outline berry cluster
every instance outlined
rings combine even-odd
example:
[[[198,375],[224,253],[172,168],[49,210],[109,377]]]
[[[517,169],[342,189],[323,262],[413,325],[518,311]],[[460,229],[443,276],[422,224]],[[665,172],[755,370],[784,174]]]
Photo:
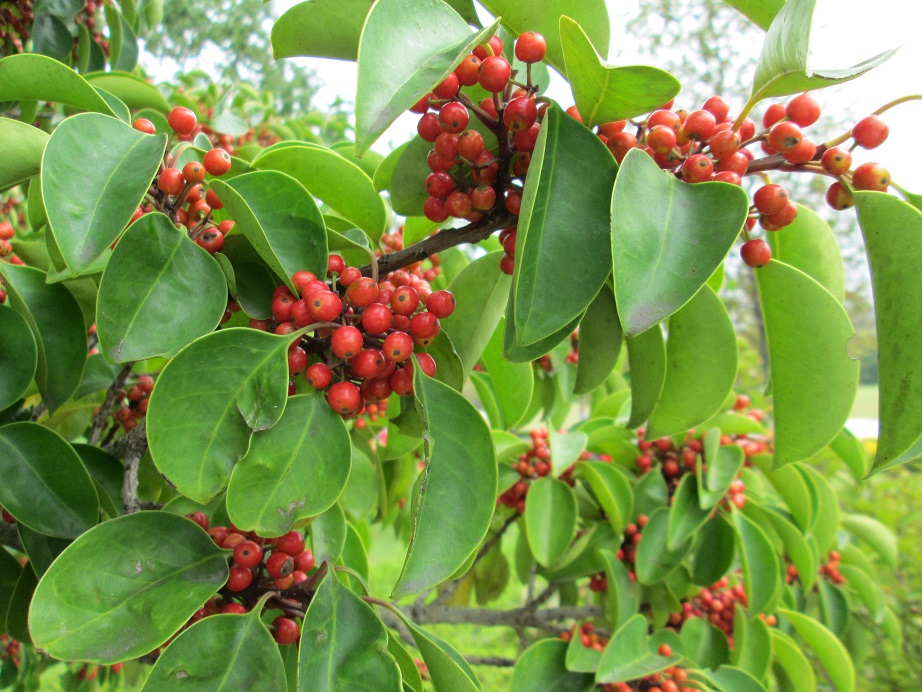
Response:
[[[847,581],[838,569],[841,557],[838,551],[831,551],[828,557],[828,561],[821,565],[819,569],[819,574],[835,584],[841,585]],[[794,581],[800,581],[798,570],[792,565],[788,565],[786,569],[786,582],[791,585]]]
[[[0,223],[0,260],[9,262],[15,264],[22,264],[20,258],[14,254],[14,250],[10,241],[14,238],[15,232],[11,222],[4,221]],[[2,281],[0,281],[0,304],[4,303],[6,295],[2,288]]]
[[[0,661],[11,660],[14,666],[18,669],[21,665],[21,643],[5,634],[0,634]]]
[[[0,58],[11,54],[22,53],[25,45],[29,38],[34,20],[34,0],[18,0],[14,2],[4,3],[4,7],[0,11]]]
[[[642,514],[637,517],[636,523],[630,523],[625,528],[621,543],[615,556],[625,565],[631,582],[636,581],[636,551],[642,536],[642,530],[648,522],[649,517]],[[589,589],[594,592],[605,592],[609,589],[605,572],[600,572],[590,576]]]
[[[737,605],[743,608],[747,606],[747,598],[744,585],[739,582],[731,586],[728,578],[724,577],[709,588],[701,588],[697,596],[683,603],[681,612],[671,614],[667,625],[679,631],[685,620],[696,617],[705,618],[712,624],[722,630],[727,637],[731,647],[733,646],[733,628],[735,613]],[[775,623],[774,616],[768,616],[766,622],[771,625]]]
[[[116,424],[121,426],[126,433],[136,427],[137,421],[146,416],[149,398],[154,386],[154,379],[148,375],[137,376],[135,381],[127,390],[123,389],[117,393],[111,415]],[[94,412],[94,416],[98,414],[98,407]]]
[[[427,282],[433,282],[441,273],[441,263],[437,254],[429,256],[428,261],[416,262],[405,267],[401,271],[409,275],[414,275]],[[402,223],[393,234],[386,233],[382,235],[381,242],[382,249],[376,250],[376,256],[380,257],[386,254],[396,252],[404,249],[404,226]],[[386,279],[393,283],[395,278],[402,276],[396,272],[391,272]]]
[[[347,267],[340,255],[330,255],[328,267],[329,282],[322,281],[309,271],[297,271],[292,278],[300,298],[283,285],[275,289],[272,302],[273,320],[250,320],[250,327],[279,334],[290,334],[306,326],[313,335],[305,335],[290,347],[288,354],[289,374],[293,378],[303,373],[309,385],[325,392],[330,408],[348,419],[363,413],[364,404],[380,404],[394,392],[403,397],[413,392],[413,348],[428,346],[441,331],[440,320],[453,314],[456,301],[450,292],[443,290],[432,292],[428,283],[417,275],[397,270],[380,281],[364,276],[358,267]],[[431,355],[420,351],[415,357],[426,375],[434,376],[437,366]]]
[[[98,44],[106,57],[110,57],[110,43],[97,28],[96,12],[105,6],[103,1],[88,0],[79,13],[75,17],[75,24],[83,24],[86,28],[92,40]],[[75,65],[79,59],[79,38],[75,36],[73,44],[72,58]]]

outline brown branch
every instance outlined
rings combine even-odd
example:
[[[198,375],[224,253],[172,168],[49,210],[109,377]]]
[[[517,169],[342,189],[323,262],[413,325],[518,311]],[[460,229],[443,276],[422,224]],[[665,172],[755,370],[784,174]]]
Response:
[[[118,442],[125,440],[124,461],[125,466],[123,480],[122,491],[123,507],[126,514],[134,513],[141,510],[142,504],[137,495],[138,487],[138,471],[141,460],[147,450],[146,422],[142,419],[137,426]]]
[[[426,259],[432,255],[453,247],[467,243],[477,243],[487,238],[496,231],[516,225],[517,218],[503,209],[496,213],[486,216],[478,221],[456,229],[445,229],[422,241],[400,251],[384,255],[378,259],[378,271],[382,277],[390,272]],[[371,264],[361,267],[362,274],[370,277],[372,269]]]
[[[510,667],[514,667],[516,664],[516,660],[502,657],[484,656],[467,656],[466,659],[469,664],[479,666]]]
[[[99,444],[99,440],[115,402],[115,400],[119,392],[124,386],[135,362],[128,362],[123,367],[114,380],[107,391],[105,400],[94,417],[90,433],[87,440],[87,444],[94,445]]]
[[[579,607],[571,606],[559,607],[537,610],[527,607],[505,610],[498,610],[479,608],[428,605],[403,607],[405,614],[414,622],[421,625],[428,624],[460,624],[509,627],[514,629],[533,628],[557,633],[567,631],[567,627],[557,623],[566,620],[580,621],[600,616],[602,609],[592,606]]]

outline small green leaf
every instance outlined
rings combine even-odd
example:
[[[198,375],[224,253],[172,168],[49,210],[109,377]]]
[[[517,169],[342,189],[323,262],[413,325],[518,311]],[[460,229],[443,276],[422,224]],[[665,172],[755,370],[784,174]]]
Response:
[[[551,466],[561,473],[570,465],[576,462],[585,449],[589,438],[585,432],[579,432],[561,433],[551,429],[549,435],[551,458]]]
[[[503,429],[512,429],[522,420],[528,409],[534,389],[534,373],[531,363],[511,363],[505,360],[502,353],[503,337],[505,330],[505,318],[501,317],[500,322],[483,352],[483,363],[494,385],[498,404],[504,423]]]
[[[652,513],[643,531],[643,538],[638,545],[636,556],[636,568],[637,580],[642,584],[650,585],[660,581],[680,564],[689,553],[692,547],[692,540],[688,541],[675,550],[667,549],[667,539],[670,521],[668,508],[661,508]]]
[[[579,356],[574,392],[578,395],[586,394],[595,390],[605,382],[614,368],[620,354],[622,345],[622,332],[612,291],[606,283],[587,309],[580,326],[579,335]]]
[[[320,394],[291,396],[280,421],[269,430],[254,433],[246,454],[234,468],[227,494],[228,513],[234,524],[245,530],[255,530],[261,535],[284,535],[299,520],[320,514],[332,506],[345,488],[351,466],[351,448],[349,435],[341,417],[332,410]]]
[[[612,155],[595,135],[556,105],[552,105],[545,116],[533,154],[523,193],[516,242],[513,287],[514,315],[517,345],[528,346],[554,334],[584,313],[611,273],[609,202],[618,167]],[[572,266],[579,266],[580,281],[572,281]],[[563,256],[569,257],[566,264],[558,260]]]
[[[686,544],[708,520],[710,515],[710,509],[702,509],[699,502],[697,481],[694,474],[685,474],[675,493],[669,516],[667,548],[671,550],[677,550]]]
[[[453,647],[436,635],[417,626],[400,613],[398,613],[410,632],[427,668],[435,690],[451,690],[451,692],[479,692],[482,688],[481,683],[466,660]]]
[[[42,155],[49,137],[47,133],[29,124],[8,118],[0,117],[0,138],[4,143],[4,165],[0,172],[0,190],[5,190],[25,182],[39,173]]]
[[[693,298],[670,318],[666,357],[666,375],[661,394],[651,417],[647,433],[648,440],[686,431],[703,423],[723,409],[736,381],[738,364],[738,346],[735,328],[723,303],[709,286],[703,286]]]
[[[614,628],[618,629],[634,615],[638,612],[641,600],[641,594],[639,586],[629,573],[623,561],[619,560],[612,552],[599,549],[598,555],[603,564],[608,584],[608,607],[610,620]]]
[[[38,359],[38,347],[29,325],[23,317],[10,307],[0,306],[0,380],[0,410],[7,409],[23,396],[31,383],[36,371]]]
[[[259,608],[245,615],[214,615],[201,620],[182,632],[160,655],[145,682],[143,689],[152,692],[183,690],[193,688],[227,692],[245,689],[257,689],[275,692],[285,692],[287,688],[284,664],[278,647],[269,631],[259,618]]]
[[[772,627],[770,631],[772,648],[774,655],[776,670],[776,678],[778,667],[786,675],[787,689],[797,692],[815,692],[817,688],[815,676],[811,663],[804,654],[801,647],[788,635]]]
[[[769,509],[762,515],[768,520],[769,524],[780,537],[784,546],[784,551],[798,570],[804,591],[811,591],[816,578],[817,570],[816,558],[805,537],[795,526],[777,511]],[[755,502],[747,502],[746,509],[751,511],[756,506]]]
[[[478,44],[486,42],[496,31],[497,22],[474,34],[467,23],[448,5],[440,0],[421,0],[411,6],[399,0],[377,0],[367,15],[358,48],[358,82],[356,100],[356,152],[363,154],[396,119],[441,82]]]
[[[561,16],[559,26],[560,38],[567,67],[566,71],[575,102],[584,124],[590,128],[602,123],[628,119],[648,113],[667,103],[679,93],[681,85],[677,79],[667,72],[654,67],[641,65],[620,67],[614,67],[607,64],[598,53],[582,27],[575,21],[566,16]]]
[[[297,4],[281,15],[274,25],[271,34],[271,40],[274,60],[298,56],[309,56],[348,60],[357,60],[359,41],[367,13],[373,4],[373,0],[308,0]]]
[[[661,394],[667,374],[666,349],[661,328],[655,324],[652,328],[634,337],[628,337],[626,341],[631,375],[631,402],[630,417],[626,425],[630,429],[639,427],[654,411]]]
[[[762,29],[768,29],[776,15],[784,5],[787,0],[724,0],[725,3],[735,8],[741,13]]]
[[[885,615],[884,595],[879,585],[872,577],[862,570],[849,565],[842,565],[839,569],[849,588],[853,589],[867,608],[872,620],[877,624],[881,623]]]
[[[417,135],[408,142],[394,150],[379,167],[374,178],[375,189],[379,191],[388,190],[394,212],[406,216],[423,216],[424,204],[429,196],[424,185],[418,185],[431,171],[428,166],[427,157],[432,148],[431,143],[427,142]]]
[[[413,658],[402,641],[399,636],[389,630],[387,631],[388,639],[387,650],[396,660],[401,672],[403,685],[405,690],[408,688],[413,692],[423,692],[424,688],[420,672]]]
[[[524,513],[526,533],[531,551],[537,561],[545,567],[550,567],[559,560],[570,544],[576,532],[577,516],[577,502],[572,490],[566,483],[553,478],[546,477],[535,481],[530,487]]]
[[[348,530],[348,525],[343,510],[339,504],[334,504],[331,508],[311,521],[310,528],[312,547],[315,559],[318,563],[327,562],[333,563],[339,558],[345,546]]]
[[[844,300],[845,289],[844,266],[838,242],[834,233],[827,223],[813,210],[799,204],[797,215],[792,223],[776,232],[766,234],[772,253],[772,257],[798,269],[814,279],[831,293],[841,304]]]
[[[600,507],[604,512],[616,535],[620,535],[633,516],[633,495],[630,483],[622,472],[609,462],[586,461],[576,463],[576,476],[588,486]]]
[[[83,534],[66,549],[44,575],[33,599],[29,615],[29,627],[34,643],[52,656],[64,660],[79,660],[108,665],[144,655],[159,646],[177,631],[227,580],[228,570],[226,555],[202,529],[188,519],[163,512],[139,512],[108,521]]]
[[[250,241],[261,257],[290,289],[295,290],[290,277],[297,271],[306,270],[325,277],[327,265],[327,243],[326,228],[321,213],[309,192],[294,178],[278,171],[257,171],[236,177],[228,181],[215,180],[210,184],[225,206],[228,214],[237,221],[237,226]]]
[[[835,438],[829,444],[829,448],[844,462],[857,481],[863,479],[870,468],[870,460],[866,449],[861,441],[853,433],[844,427]]]
[[[48,428],[34,423],[20,422],[6,425],[0,428],[0,475],[5,479],[0,488],[0,502],[16,519],[39,533],[60,538],[75,538],[97,524],[99,504],[94,484],[77,454],[67,442]]]
[[[596,677],[596,683],[614,683],[651,675],[672,665],[680,660],[679,652],[673,650],[673,655],[668,657],[659,655],[648,635],[649,624],[645,616],[638,614],[633,617],[614,633],[603,651]]]
[[[765,686],[761,683],[759,679],[744,670],[731,666],[722,665],[717,670],[710,672],[710,678],[725,691],[740,692],[766,692]]]
[[[759,526],[743,514],[735,511],[733,516],[740,542],[740,552],[743,569],[743,582],[746,586],[748,611],[756,613],[772,613],[783,588],[779,559],[769,538]]]
[[[892,531],[878,520],[869,516],[857,514],[843,514],[840,519],[841,527],[861,540],[874,550],[891,570],[897,570],[899,552],[897,537]]]
[[[20,53],[0,60],[0,101],[48,101],[70,105],[85,111],[93,111],[112,116],[116,115],[104,99],[86,80],[64,64],[52,58],[32,53]]]
[[[478,546],[488,530],[495,506],[497,470],[491,433],[484,420],[470,402],[448,386],[430,378],[417,365],[414,369],[414,388],[425,426],[426,461],[418,506],[414,519],[413,536],[400,577],[393,590],[395,596],[411,594],[433,586],[452,576]]]
[[[700,505],[702,509],[709,509],[714,507],[726,494],[730,486],[743,466],[745,456],[741,447],[737,445],[716,446],[716,453],[707,458],[707,473],[697,472]]]
[[[507,361],[515,363],[530,362],[550,353],[552,349],[569,337],[577,327],[582,318],[582,315],[577,316],[574,320],[555,333],[535,343],[524,346],[520,345],[517,339],[517,330],[515,326],[515,309],[512,292],[510,291],[506,312],[505,329],[503,337],[503,356]],[[565,395],[571,394],[569,388]]]
[[[373,684],[383,690],[399,689],[401,676],[397,663],[387,649],[387,632],[376,612],[338,580],[334,574],[328,574],[321,582],[311,600],[302,625],[299,661],[298,688],[306,692],[315,690],[346,691],[367,688]]]
[[[683,645],[685,657],[695,663],[698,668],[705,669],[713,669],[728,662],[730,655],[729,645],[725,634],[706,619],[693,617],[685,620],[681,628],[680,635]]]
[[[734,648],[731,659],[733,665],[759,679],[763,679],[771,663],[772,657],[772,643],[771,636],[768,626],[760,616],[751,617],[742,609],[736,609],[733,628],[734,638]]]
[[[268,430],[280,420],[286,406],[288,376],[287,352],[292,336],[278,336],[250,329],[223,329],[195,341],[180,352],[162,371],[150,399],[147,421],[150,450],[157,468],[186,496],[200,503],[206,503],[226,487],[235,463],[247,453],[252,431]]]
[[[774,467],[779,467],[785,464],[810,458],[824,447],[837,435],[849,416],[858,386],[859,362],[849,358],[847,343],[855,333],[848,316],[833,296],[813,279],[794,268],[774,260],[755,272],[763,313],[771,367],[771,387],[774,400],[775,432]]]
[[[93,72],[83,76],[92,86],[102,88],[115,96],[133,110],[152,109],[167,115],[172,108],[169,103],[156,87],[140,76],[127,72]]]
[[[128,223],[146,194],[162,162],[166,140],[162,135],[147,135],[122,122],[101,114],[85,113],[66,119],[54,131],[45,149],[41,172],[42,195],[50,227],[65,263],[74,275],[84,272],[118,237]]]
[[[208,253],[191,240],[185,230],[179,231],[165,215],[153,212],[133,223],[120,240],[104,272],[100,283],[97,307],[97,321],[100,349],[110,362],[120,363],[162,356],[171,357],[193,340],[214,330],[222,319],[227,303],[226,281],[220,268]]]
[[[595,686],[592,674],[571,672],[566,665],[568,643],[556,638],[539,640],[526,649],[518,660],[512,674],[510,692],[533,692],[537,690],[553,690],[557,692],[590,692]]]
[[[739,234],[748,213],[749,198],[740,187],[717,182],[690,185],[661,170],[651,157],[641,150],[630,151],[622,162],[611,200],[612,248],[615,280],[615,293],[622,325],[627,336],[635,336],[679,310],[696,294],[723,261]]]
[[[855,672],[853,664],[848,652],[842,642],[818,622],[803,614],[785,609],[778,610],[785,617],[813,651],[826,671],[836,688],[841,692],[849,692],[855,688]]]
[[[273,170],[282,172],[296,179],[313,195],[367,233],[376,244],[388,223],[387,208],[383,200],[375,190],[371,178],[357,165],[338,153],[325,147],[299,145],[264,151],[251,162],[251,166],[258,170]]]
[[[692,553],[693,562],[692,579],[694,583],[706,587],[713,584],[726,574],[732,565],[735,549],[735,531],[728,521],[720,515],[716,515],[713,519],[705,523],[697,533]]]

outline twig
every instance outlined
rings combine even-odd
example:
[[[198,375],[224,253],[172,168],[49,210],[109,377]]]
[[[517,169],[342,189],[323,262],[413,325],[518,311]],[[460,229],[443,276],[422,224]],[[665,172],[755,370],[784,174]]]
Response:
[[[94,445],[98,444],[101,435],[110,414],[119,391],[123,388],[132,369],[135,364],[133,361],[125,364],[114,380],[107,391],[105,400],[94,417],[90,433],[87,440],[87,444]]]
[[[514,667],[516,664],[516,660],[502,657],[486,656],[469,656],[465,658],[469,664],[480,666],[509,667]]]
[[[549,600],[559,588],[559,583],[553,582],[546,587],[542,592],[532,599],[528,600],[525,607],[535,609]]]
[[[123,508],[127,515],[141,510],[141,503],[137,495],[138,487],[138,469],[142,458],[147,449],[146,428],[146,422],[143,420],[121,440],[126,440],[124,459],[125,465],[122,489]]]
[[[31,410],[30,422],[36,422],[44,414],[47,409],[47,407],[44,401],[39,401]]]
[[[600,616],[602,609],[592,606],[579,607],[573,606],[560,607],[537,610],[525,607],[508,610],[496,610],[490,609],[430,605],[419,607],[412,606],[404,609],[407,616],[414,622],[420,624],[462,624],[509,627],[514,629],[533,628],[559,633],[569,628],[555,623],[567,620],[575,620],[580,621]]]

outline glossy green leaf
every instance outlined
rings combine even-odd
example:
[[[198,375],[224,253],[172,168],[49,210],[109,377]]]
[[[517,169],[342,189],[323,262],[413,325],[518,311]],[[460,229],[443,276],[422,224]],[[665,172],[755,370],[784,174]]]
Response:
[[[608,583],[608,611],[610,620],[614,629],[618,629],[638,611],[641,603],[641,591],[639,586],[629,573],[623,561],[619,560],[611,551],[599,549],[598,555],[602,563]]]
[[[604,512],[616,535],[620,535],[633,517],[633,495],[630,483],[622,472],[608,462],[585,461],[576,463],[576,476],[588,486],[600,507]]]
[[[677,550],[687,543],[710,517],[710,509],[703,509],[699,503],[698,486],[694,474],[686,474],[675,491],[669,516],[667,548],[671,550]]]
[[[622,345],[622,333],[613,294],[609,286],[605,284],[590,304],[580,325],[579,338],[579,357],[574,393],[579,395],[588,393],[600,387],[607,379],[614,368],[620,354]]]
[[[795,466],[782,468],[765,474],[775,490],[781,496],[802,532],[806,534],[812,531],[816,521],[817,508],[815,499],[811,498],[810,490],[806,482]]]
[[[102,88],[115,96],[133,110],[152,109],[167,115],[172,108],[169,103],[156,87],[140,76],[127,72],[93,72],[83,76],[92,86]]]
[[[716,446],[716,454],[711,454],[707,461],[706,473],[697,473],[699,491],[698,498],[702,509],[709,509],[714,507],[726,494],[743,465],[745,456],[741,447],[737,445]],[[719,431],[716,436],[720,436]]]
[[[12,599],[17,583],[21,577],[24,570],[23,565],[4,548],[0,548],[0,628],[6,632],[6,622],[10,601]]]
[[[591,647],[583,645],[581,636],[575,636],[570,639],[567,649],[566,658],[566,669],[575,673],[595,673],[601,658],[601,652]]]
[[[252,167],[259,170],[274,170],[282,172],[296,179],[313,195],[367,233],[374,243],[378,241],[388,222],[386,205],[374,188],[371,178],[357,165],[335,151],[323,147],[292,146],[266,151],[251,161]]]
[[[161,356],[171,357],[193,340],[213,331],[223,317],[227,302],[226,280],[218,264],[207,252],[190,239],[185,230],[179,231],[165,215],[153,212],[133,223],[120,240],[104,272],[100,283],[97,307],[97,326],[101,351],[109,361],[119,363]]]
[[[532,554],[539,563],[547,567],[551,566],[559,560],[570,544],[576,532],[577,518],[577,502],[572,490],[566,483],[546,476],[534,482],[530,487],[524,513],[526,534]]]
[[[797,216],[792,223],[776,232],[766,234],[774,258],[798,269],[814,279],[831,293],[841,304],[844,300],[845,290],[844,266],[838,242],[832,229],[817,213],[807,207],[798,204]]]
[[[8,304],[24,318],[36,339],[38,356],[35,380],[42,397],[50,412],[54,412],[71,398],[80,383],[87,356],[87,342],[83,315],[79,304],[63,284],[45,284],[45,273],[36,269],[0,262],[0,272],[9,295]]]
[[[30,124],[4,117],[0,117],[0,138],[4,143],[5,154],[3,167],[0,171],[0,190],[5,190],[25,182],[39,173],[42,154],[49,138],[48,134]]]
[[[68,118],[56,128],[45,149],[41,174],[42,194],[49,224],[66,265],[75,275],[84,271],[116,240],[129,221],[147,192],[161,164],[166,142],[164,136],[143,134],[126,124],[101,114],[87,113]]]
[[[647,676],[673,665],[680,660],[676,650],[670,657],[661,656],[648,636],[649,626],[645,616],[638,614],[633,617],[614,633],[603,651],[596,677],[596,683],[613,683]]]
[[[802,585],[805,591],[811,590],[815,581],[818,567],[816,558],[805,537],[794,525],[778,512],[768,509],[763,515],[768,521],[770,526],[780,537],[784,546],[784,551],[798,570]],[[746,509],[752,509],[748,501]]]
[[[772,642],[769,627],[759,615],[752,617],[742,609],[736,609],[733,628],[734,638],[734,647],[731,658],[733,665],[759,679],[764,678],[772,659]]]
[[[544,639],[536,642],[523,652],[512,673],[511,692],[533,692],[537,690],[553,690],[557,692],[587,692],[595,687],[593,675],[585,673],[575,673],[568,670],[566,664],[568,644],[561,639]]]
[[[668,490],[663,475],[659,473],[649,473],[642,476],[634,489],[635,506],[634,511],[635,515],[643,514],[649,516],[657,510],[666,506],[669,498]],[[667,524],[664,519],[664,526]]]
[[[343,510],[339,504],[335,504],[325,512],[312,520],[310,524],[310,530],[312,549],[317,563],[328,562],[334,562],[340,557],[346,542],[348,530],[348,525]]]
[[[775,16],[767,32],[753,79],[749,104],[753,104],[762,99],[788,95],[829,86],[853,79],[884,62],[895,53],[896,49],[889,50],[849,68],[826,70],[815,70],[809,66],[810,34],[816,0],[788,0]]]
[[[745,671],[735,667],[723,665],[714,671],[710,672],[709,677],[725,692],[766,692],[766,688],[756,677]]]
[[[775,16],[785,4],[786,0],[724,0],[725,3],[735,8],[759,27],[767,30]]]
[[[359,41],[367,13],[374,0],[307,0],[292,7],[275,22],[271,35],[274,59],[298,56],[310,56],[349,60],[357,60]]]
[[[513,0],[484,0],[481,4],[495,16],[502,18],[503,25],[516,36],[527,31],[537,31],[545,37],[547,44],[547,61],[563,75],[567,75],[565,59],[565,47],[560,34],[560,16],[566,14],[581,25],[586,31],[595,50],[605,57],[608,51],[611,22],[604,0],[582,0],[578,3],[567,0],[532,0],[526,3],[517,2]],[[512,46],[508,46],[505,50],[508,56],[512,54]]]
[[[848,356],[848,342],[854,331],[848,316],[831,294],[807,275],[793,267],[774,261],[755,271],[762,308],[771,366],[771,384],[774,401],[775,433],[774,466],[779,467],[790,462],[808,459],[828,444],[836,435],[849,417],[858,385],[859,363]]]
[[[344,691],[377,687],[383,690],[399,689],[401,677],[396,661],[387,650],[387,631],[374,610],[330,573],[320,584],[311,600],[302,625],[298,675],[299,689],[306,692],[316,690]]]
[[[294,291],[291,276],[297,271],[306,270],[325,277],[327,265],[327,235],[323,218],[310,193],[294,178],[278,171],[257,171],[238,176],[228,181],[215,180],[210,184],[224,204],[227,212],[237,223],[235,229],[240,229],[270,268]]]
[[[841,527],[861,540],[874,550],[893,571],[897,569],[899,554],[899,549],[897,537],[892,531],[878,520],[872,517],[858,514],[843,514],[840,519]]]
[[[651,417],[647,435],[651,439],[686,431],[703,423],[723,409],[736,381],[738,361],[738,346],[735,328],[723,303],[709,286],[703,286],[693,298],[670,318],[666,357],[666,375],[661,394]]]
[[[922,290],[911,271],[922,254],[922,240],[918,235],[922,227],[922,212],[890,195],[874,192],[862,192],[854,195],[871,273],[877,329],[879,370],[880,374],[878,414],[879,422],[878,443],[872,473],[922,456],[922,376],[922,351],[913,347],[922,335],[917,320],[913,317],[922,306]]]
[[[34,20],[31,28],[32,50],[36,52],[66,63],[70,61],[73,45],[73,41],[68,27],[62,19],[52,14],[40,12],[34,15]]]
[[[566,16],[561,16],[559,26],[559,33],[566,65],[566,71],[575,102],[584,124],[589,128],[599,124],[636,117],[655,110],[671,100],[679,93],[681,85],[677,79],[667,72],[654,67],[641,65],[617,67],[607,64],[598,53],[584,30],[577,22]]]
[[[812,650],[823,666],[836,688],[841,692],[848,692],[855,688],[855,670],[850,657],[843,643],[817,621],[801,613],[785,609],[779,609],[780,613],[787,619]]]
[[[686,620],[682,625],[680,635],[683,644],[685,657],[695,663],[697,667],[702,669],[707,668],[712,669],[729,662],[730,650],[726,635],[706,619],[694,617]]]
[[[576,461],[585,449],[588,441],[587,433],[580,432],[561,432],[551,429],[549,433],[549,444],[551,455],[551,467],[561,472]]]
[[[29,627],[35,644],[57,658],[64,660],[80,660],[109,665],[143,655],[159,646],[182,626],[196,610],[224,584],[228,575],[227,556],[202,529],[188,519],[163,512],[139,512],[108,521],[83,534],[66,549],[45,574],[35,594],[29,615]]]
[[[201,620],[182,632],[159,657],[147,678],[143,689],[152,692],[195,689],[229,692],[234,690],[255,689],[277,692],[285,692],[287,688],[284,666],[279,649],[269,631],[259,618],[259,608],[245,615],[215,615]]]
[[[0,487],[0,502],[18,521],[43,534],[64,538],[74,538],[96,525],[100,505],[95,488],[79,457],[70,445],[50,429],[34,423],[20,422],[0,427],[0,473],[5,481]]]
[[[486,349],[496,328],[501,322],[506,305],[510,282],[510,278],[499,269],[500,252],[495,252],[479,258],[467,265],[451,282],[449,289],[457,298],[456,308],[451,317],[442,322],[442,329],[448,334],[464,367],[465,375],[471,371]]]
[[[774,655],[775,665],[781,668],[790,684],[786,688],[797,692],[813,692],[817,690],[815,674],[809,661],[804,654],[800,646],[788,635],[778,630],[771,628],[771,638],[772,648]]]
[[[816,521],[812,529],[812,536],[816,542],[819,554],[824,555],[836,546],[839,523],[839,502],[835,492],[826,478],[815,469],[805,465],[797,465],[796,469],[807,481],[811,497],[815,498],[816,508]]]
[[[24,318],[10,307],[0,306],[0,411],[8,408],[21,398],[30,385],[35,374],[38,360],[38,348],[30,327]]]
[[[643,532],[643,539],[638,545],[635,563],[637,578],[640,583],[649,585],[660,581],[681,563],[689,553],[692,547],[692,540],[688,541],[673,551],[667,547],[670,518],[668,509],[662,507],[651,514]]]
[[[483,352],[482,359],[488,374],[493,382],[497,397],[497,402],[504,421],[503,429],[513,429],[523,418],[529,407],[534,388],[534,373],[531,363],[510,363],[504,359],[502,351],[505,328],[505,318],[500,317],[500,322]]]
[[[392,207],[396,213],[406,216],[423,216],[423,204],[429,196],[424,185],[420,186],[419,181],[424,179],[431,171],[428,166],[427,157],[432,145],[417,135],[407,143],[396,149],[387,157],[376,172],[373,182],[377,191],[388,190]]]
[[[406,645],[402,642],[399,636],[389,630],[387,631],[388,639],[387,650],[395,659],[400,669],[404,691],[408,689],[413,692],[423,692],[424,688],[419,669],[416,664],[413,657],[408,650]]]
[[[636,336],[627,338],[627,350],[631,376],[631,402],[630,417],[627,423],[628,428],[636,428],[646,421],[654,411],[661,394],[667,374],[667,353],[662,331],[658,325]]]
[[[49,101],[66,104],[87,111],[92,111],[115,116],[115,112],[109,106],[101,95],[82,77],[65,65],[52,58],[32,53],[20,53],[0,60],[0,101]]]
[[[437,368],[435,378],[460,392],[463,388],[464,378],[463,365],[448,335],[440,331],[434,340],[425,348],[425,352],[432,356],[436,363]]]
[[[28,622],[28,618],[32,601],[37,584],[37,578],[32,569],[22,569],[10,599],[9,606],[5,614],[6,618],[6,631],[12,639],[27,643],[33,641],[38,646],[37,641],[33,639]]]
[[[618,167],[612,155],[596,136],[553,103],[545,116],[533,154],[523,193],[516,242],[513,286],[514,316],[517,344],[524,346],[535,343],[557,332],[583,313],[594,299],[611,272],[609,202]],[[573,266],[579,266],[580,281],[572,281]],[[565,255],[567,263],[559,262]]]
[[[18,522],[17,530],[24,550],[28,558],[28,565],[39,579],[43,575],[58,556],[72,541],[68,539],[51,537],[35,531],[24,524]],[[0,598],[0,612],[4,612],[2,598]],[[0,617],[0,623],[2,623],[2,617]]]
[[[482,689],[480,682],[469,664],[451,645],[436,635],[414,624],[403,615],[399,614],[409,630],[427,668],[433,687],[437,690],[448,690],[462,692],[477,692]]]
[[[872,576],[860,569],[849,565],[841,565],[839,569],[849,588],[853,589],[867,608],[871,618],[877,624],[881,623],[885,615],[884,595],[879,585]]]
[[[494,511],[497,481],[497,469],[490,430],[477,410],[462,395],[445,385],[424,375],[419,367],[414,367],[414,388],[425,426],[426,461],[418,506],[414,519],[413,536],[400,577],[393,590],[393,595],[411,594],[433,586],[450,577],[477,547],[487,532]]]
[[[742,513],[734,511],[733,518],[739,538],[739,543],[743,572],[743,582],[746,587],[747,597],[747,606],[750,612],[759,613],[772,613],[783,588],[779,559],[772,544],[765,532],[755,523]]]
[[[692,552],[693,561],[692,572],[692,581],[696,584],[707,587],[713,584],[726,574],[732,565],[735,549],[735,531],[728,521],[720,515],[716,516],[704,524],[697,533]]]
[[[267,430],[278,422],[285,408],[288,378],[287,351],[292,336],[278,336],[250,329],[224,329],[196,340],[177,355],[161,373],[150,399],[147,420],[149,449],[158,468],[185,496],[205,504],[225,488],[235,464],[248,451],[252,431]]]
[[[694,296],[723,261],[739,234],[748,212],[749,198],[739,186],[716,182],[690,185],[661,170],[651,157],[641,150],[632,151],[623,159],[611,201],[612,249],[614,263],[615,293],[622,325],[627,336],[635,336],[676,312]]]
[[[227,492],[228,513],[234,524],[245,530],[255,530],[261,535],[284,535],[298,520],[321,514],[332,506],[345,488],[351,466],[351,448],[349,436],[341,417],[333,411],[319,393],[289,398],[284,414],[277,424],[270,429],[253,435],[247,452],[234,469]]]
[[[531,362],[550,353],[552,349],[568,338],[578,326],[582,318],[582,315],[577,316],[574,320],[555,333],[535,343],[523,346],[517,341],[517,330],[515,326],[515,306],[511,290],[506,310],[505,330],[503,337],[503,355],[506,360],[514,363]],[[569,396],[571,389],[571,385],[565,393]]]
[[[857,480],[863,479],[870,468],[870,460],[866,449],[861,441],[853,433],[844,427],[833,440],[829,443],[829,447],[839,459],[843,461]]]
[[[356,98],[356,151],[363,154],[397,118],[442,81],[475,46],[486,41],[496,32],[496,23],[474,34],[467,23],[448,5],[440,0],[421,0],[411,6],[399,0],[377,0],[367,15],[358,48],[358,82]]]

